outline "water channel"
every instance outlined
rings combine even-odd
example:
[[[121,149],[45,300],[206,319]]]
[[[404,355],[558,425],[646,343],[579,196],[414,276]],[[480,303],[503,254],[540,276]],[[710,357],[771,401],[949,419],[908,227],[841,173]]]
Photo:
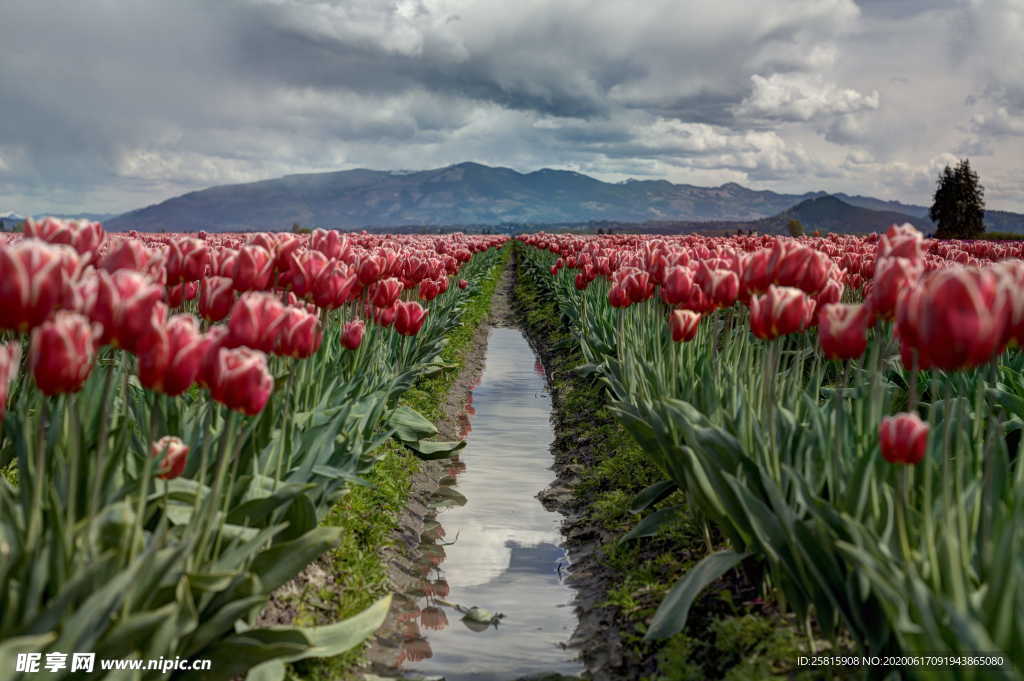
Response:
[[[540,673],[578,674],[582,669],[573,651],[564,648],[577,623],[572,608],[573,592],[564,580],[567,557],[561,545],[560,515],[547,511],[535,496],[553,480],[549,447],[554,437],[550,420],[552,402],[534,352],[519,329],[496,327],[490,330],[484,372],[472,395],[465,447],[449,465],[435,524],[431,522],[423,550],[427,560],[425,585],[417,619],[406,623],[405,672],[442,677],[449,681],[507,681]]]

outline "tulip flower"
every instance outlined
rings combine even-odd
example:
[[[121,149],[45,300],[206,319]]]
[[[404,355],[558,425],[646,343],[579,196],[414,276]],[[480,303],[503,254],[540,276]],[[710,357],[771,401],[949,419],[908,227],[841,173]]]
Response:
[[[100,331],[89,319],[75,312],[60,310],[50,319],[34,329],[31,337],[30,364],[37,387],[46,395],[78,392],[92,370],[96,352],[96,345]]]
[[[418,297],[425,302],[429,302],[442,293],[440,280],[430,279],[424,279],[419,284]]]
[[[99,262],[99,268],[108,272],[113,273],[123,269],[132,271],[150,273],[150,267],[154,260],[159,259],[141,241],[134,239],[120,239],[117,244],[102,257]]]
[[[203,278],[211,267],[213,258],[209,248],[205,242],[194,238],[173,239],[169,244],[165,265],[167,272],[167,283],[172,286],[180,283],[196,281]]]
[[[395,304],[387,308],[376,308],[369,304],[366,305],[366,316],[372,320],[374,324],[384,327],[390,327],[395,323],[400,303],[396,302]]]
[[[10,387],[17,375],[21,357],[21,346],[17,341],[0,345],[0,422],[4,420]]]
[[[386,258],[378,254],[366,256],[358,265],[357,270],[358,281],[364,286],[369,285],[385,274],[388,264]]]
[[[214,276],[203,278],[200,283],[200,290],[198,302],[199,313],[207,320],[213,322],[219,321],[227,317],[235,301],[233,282],[229,277]]]
[[[96,297],[91,318],[102,325],[102,334],[99,341],[100,345],[112,343],[134,353],[139,342],[149,330],[149,323],[154,310],[163,298],[163,288],[138,271],[119,269],[112,274],[106,271],[99,272]]]
[[[341,259],[350,247],[347,237],[342,237],[336,230],[326,230],[318,228],[314,230],[310,236],[310,248],[322,253],[331,259]]]
[[[867,346],[867,330],[870,320],[870,311],[863,305],[850,305],[831,303],[820,307],[818,314],[818,331],[820,344],[825,355],[832,359],[853,359],[862,356]]]
[[[180,438],[173,436],[166,436],[151,444],[150,449],[151,457],[160,459],[160,467],[157,476],[162,479],[173,479],[181,476],[184,471],[190,449]]]
[[[62,268],[66,257],[75,255],[68,246],[53,245],[34,239],[26,239],[11,245],[0,245],[0,324],[0,328],[25,332],[37,326],[47,319],[64,296],[65,275]]]
[[[335,309],[355,298],[358,294],[358,280],[354,273],[345,265],[341,263],[333,263],[328,265],[321,271],[312,288],[313,300],[318,306],[328,309]]]
[[[467,288],[469,283],[466,279],[460,279],[458,282],[458,287],[463,290]]]
[[[319,277],[329,265],[330,261],[324,254],[314,250],[298,250],[292,253],[289,281],[292,288],[297,296],[302,297],[313,293]]]
[[[814,294],[820,291],[827,283],[834,264],[826,255],[809,247],[799,246],[773,251],[774,267],[772,272],[773,282],[777,285],[797,288],[809,294]]]
[[[894,416],[884,418],[879,427],[879,437],[882,456],[888,462],[914,465],[923,461],[926,452],[929,426],[925,423],[914,413],[902,413]]]
[[[213,358],[209,378],[210,391],[213,399],[234,410],[243,412],[251,416],[260,412],[266,404],[273,390],[274,383],[267,366],[266,355],[259,351],[247,347],[227,348],[222,347],[217,349]]]
[[[814,300],[800,289],[770,285],[767,294],[753,297],[750,302],[750,327],[755,336],[764,340],[769,340],[806,329],[812,323],[815,305]]]
[[[397,309],[394,323],[395,329],[400,335],[411,336],[416,335],[422,327],[425,321],[428,310],[424,309],[418,302],[411,301],[407,302],[398,302],[394,304]]]
[[[359,347],[362,341],[365,330],[365,323],[359,319],[355,319],[346,323],[340,337],[340,342],[346,349],[354,351]]]
[[[268,287],[273,273],[274,259],[270,252],[260,246],[252,245],[246,245],[238,253],[234,270],[230,277],[233,279],[235,291],[262,291]]]
[[[274,353],[281,356],[288,356],[298,358],[307,358],[313,355],[321,345],[323,333],[317,315],[310,312],[303,308],[289,307],[283,320]]]
[[[389,307],[397,301],[403,289],[403,284],[396,278],[392,277],[385,279],[379,280],[370,286],[368,290],[371,302],[378,307]]]
[[[226,341],[226,347],[236,347],[243,346],[269,353],[274,350],[286,313],[286,308],[279,300],[269,293],[257,292],[250,292],[242,295],[234,304],[228,324],[229,335]]]
[[[671,312],[669,316],[668,323],[672,339],[676,342],[682,342],[691,340],[696,336],[701,315],[694,311],[682,309],[676,309]]]
[[[922,273],[922,267],[908,259],[899,257],[885,257],[877,261],[870,295],[866,301],[875,317],[893,320],[895,313],[896,301],[901,291],[917,282]]]
[[[198,321],[191,314],[175,315],[164,323],[156,323],[141,346],[138,361],[140,383],[146,388],[172,396],[181,395],[195,382],[207,352],[204,336],[200,333]]]
[[[54,244],[63,244],[71,247],[88,261],[92,260],[104,239],[105,233],[100,223],[86,220],[72,220],[66,221],[51,217],[47,217],[37,223],[31,217],[24,222],[24,233],[26,238],[36,238]]]
[[[1008,340],[1007,326],[1011,321],[1011,306],[1004,279],[997,270],[958,267],[932,272],[921,280],[920,291],[914,295],[904,295],[899,298],[897,313],[897,332],[910,348],[917,349],[922,360],[918,368],[933,367],[949,371],[979,366],[986,363],[1002,352]]]

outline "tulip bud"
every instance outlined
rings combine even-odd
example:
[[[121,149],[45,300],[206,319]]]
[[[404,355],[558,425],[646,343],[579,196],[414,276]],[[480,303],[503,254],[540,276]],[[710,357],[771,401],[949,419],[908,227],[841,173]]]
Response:
[[[696,336],[701,315],[694,311],[682,309],[676,309],[671,312],[669,316],[668,323],[673,341],[678,342],[683,342],[691,340]]]
[[[365,329],[365,323],[359,319],[355,319],[346,323],[340,337],[340,342],[346,349],[354,351],[359,347],[362,341]]]
[[[240,291],[263,291],[269,286],[271,277],[273,273],[274,259],[270,252],[260,246],[246,245],[239,251],[232,276],[235,290]]]
[[[359,264],[357,270],[358,280],[363,286],[367,286],[375,281],[385,273],[387,266],[387,261],[385,257],[380,255],[367,255]]]
[[[825,355],[832,359],[851,359],[859,357],[864,353],[867,343],[866,334],[870,319],[870,311],[863,305],[848,305],[832,303],[820,307],[818,315],[818,327],[819,341]]]
[[[896,300],[902,290],[915,284],[922,274],[922,267],[907,259],[899,257],[888,257],[877,260],[870,296],[866,301],[875,317],[886,319],[892,319],[895,313]]]
[[[303,308],[289,307],[284,318],[274,353],[278,355],[299,358],[307,358],[313,355],[320,347],[323,333],[317,316]]]
[[[387,279],[379,280],[370,286],[369,291],[369,295],[372,303],[378,307],[388,307],[395,303],[401,294],[403,287],[400,281],[396,278],[392,277]]]
[[[166,436],[151,444],[150,451],[151,458],[160,458],[160,465],[158,477],[162,479],[172,479],[181,476],[184,471],[190,449],[180,438],[173,436]]]
[[[914,413],[902,413],[894,416],[884,418],[879,427],[879,436],[882,456],[888,462],[914,465],[921,462],[925,456],[929,431],[929,426],[925,423]]]
[[[418,302],[411,301],[407,302],[399,302],[395,303],[397,311],[394,323],[395,329],[399,334],[407,336],[413,336],[417,334],[424,324],[428,310],[424,309]]]
[[[59,304],[65,293],[65,274],[62,268],[67,256],[74,255],[69,247],[49,244],[35,239],[24,239],[12,245],[0,245],[0,328],[25,332],[41,324]]]
[[[312,290],[314,302],[319,306],[328,309],[335,309],[351,300],[357,295],[358,280],[345,264],[333,263],[324,268],[316,279]]]
[[[458,282],[458,287],[463,290],[467,288],[469,283],[466,279],[460,279]]]
[[[750,302],[750,321],[751,329],[755,336],[764,340],[769,340],[806,329],[812,323],[815,304],[813,299],[797,288],[770,285],[767,294],[753,297]]]
[[[213,258],[209,249],[205,242],[194,238],[183,238],[170,240],[165,264],[167,272],[167,283],[172,286],[179,283],[195,281],[203,278],[211,266]]]
[[[180,395],[188,389],[196,380],[207,351],[203,336],[200,332],[198,321],[191,315],[184,314],[173,317],[165,323],[156,323],[145,343],[140,345],[141,351],[138,358],[140,383],[146,388],[172,396]]]
[[[0,345],[0,422],[4,420],[10,387],[17,375],[21,356],[21,346],[17,341]]]
[[[313,250],[300,250],[292,253],[289,279],[291,287],[297,296],[303,297],[314,292],[318,279],[327,268],[330,263],[329,259],[319,251]]]
[[[129,269],[119,269],[112,274],[106,271],[100,272],[95,303],[91,319],[102,324],[102,334],[99,341],[100,345],[113,343],[134,353],[139,342],[149,330],[153,312],[163,297],[163,288],[154,283],[145,275]]]
[[[274,383],[267,366],[266,357],[262,352],[245,347],[229,349],[223,347],[216,350],[209,377],[211,395],[213,399],[234,410],[243,412],[251,416],[261,412],[272,392]]]
[[[273,352],[286,314],[286,308],[279,300],[269,293],[257,292],[250,292],[245,294],[234,303],[228,325],[230,333],[225,344],[228,347],[244,346],[265,352]]]
[[[202,278],[198,303],[198,309],[201,315],[207,320],[213,322],[219,321],[227,317],[235,301],[233,285],[233,281],[229,277],[214,276]]]
[[[33,331],[31,341],[30,364],[38,388],[46,395],[78,392],[92,370],[99,330],[86,317],[74,312],[61,310]]]
[[[133,238],[122,239],[102,257],[99,263],[99,268],[111,273],[124,269],[139,272],[147,272],[151,264],[156,258],[143,242]]]

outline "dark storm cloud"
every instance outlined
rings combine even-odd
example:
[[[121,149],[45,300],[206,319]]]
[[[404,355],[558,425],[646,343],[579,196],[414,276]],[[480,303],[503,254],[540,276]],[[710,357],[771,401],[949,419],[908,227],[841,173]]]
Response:
[[[877,177],[890,187],[915,187],[936,156],[992,132],[1017,141],[1019,75],[1008,67],[985,66],[999,55],[1014,54],[1014,0],[995,0],[995,20],[974,2],[950,7],[922,1],[783,0],[706,2],[590,0],[522,0],[378,0],[70,1],[7,0],[0,9],[4,37],[0,73],[0,210],[127,209],[201,186],[304,172],[353,167],[420,168],[467,160],[531,169],[546,165],[569,167],[613,179],[633,174],[696,183],[749,180],[792,191],[843,172],[840,190],[868,192]],[[888,103],[913,108],[944,76],[945,63],[930,67],[916,54],[951,42],[948,35],[920,35],[922,29],[950,32],[957,21],[974,39],[990,41],[983,61],[966,41],[955,47],[980,77],[966,86],[950,81],[960,106],[968,94],[978,101],[956,139],[942,137],[940,122],[925,127]],[[841,164],[850,153],[871,163]]]

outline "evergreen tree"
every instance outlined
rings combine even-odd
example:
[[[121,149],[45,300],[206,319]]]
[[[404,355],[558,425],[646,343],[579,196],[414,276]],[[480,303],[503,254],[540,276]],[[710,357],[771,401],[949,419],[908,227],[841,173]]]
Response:
[[[798,219],[792,218],[787,222],[787,229],[790,235],[794,237],[804,236],[805,231],[804,227]]]
[[[984,231],[984,187],[980,185],[977,173],[972,170],[967,159],[962,159],[955,169],[947,165],[939,176],[932,206],[928,215],[936,225],[935,237],[943,239],[969,239],[978,238]]]

